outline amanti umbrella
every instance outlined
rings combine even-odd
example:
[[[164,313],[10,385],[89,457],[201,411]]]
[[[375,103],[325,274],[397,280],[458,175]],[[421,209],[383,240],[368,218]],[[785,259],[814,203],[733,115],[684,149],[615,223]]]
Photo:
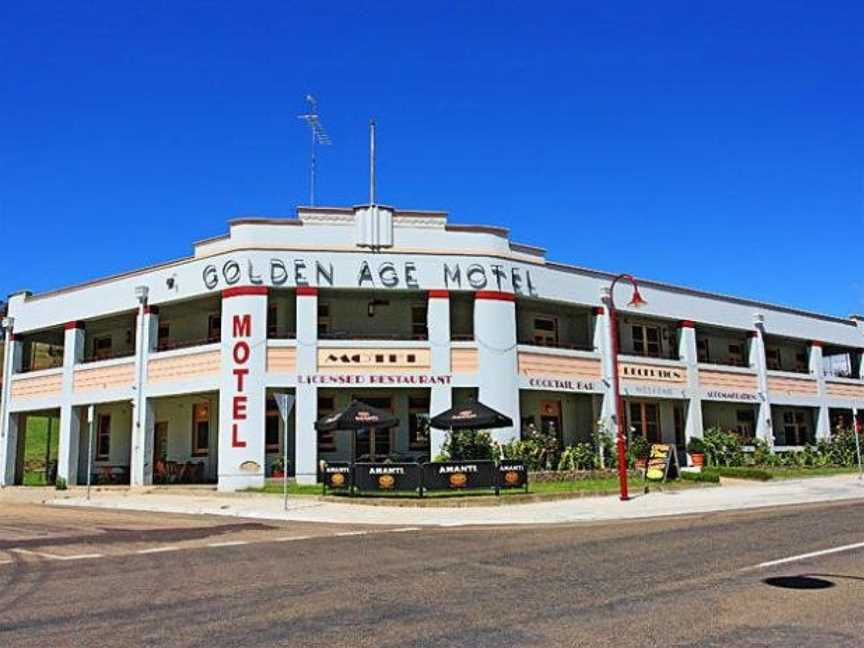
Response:
[[[469,429],[482,430],[509,427],[513,425],[512,419],[501,413],[477,401],[470,401],[464,404],[454,407],[439,414],[431,419],[430,425],[438,429],[460,430]]]

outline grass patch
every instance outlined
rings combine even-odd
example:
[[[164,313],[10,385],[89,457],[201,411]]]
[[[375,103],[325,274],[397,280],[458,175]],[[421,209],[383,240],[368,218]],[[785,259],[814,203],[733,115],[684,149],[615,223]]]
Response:
[[[46,453],[48,462],[56,462],[58,457],[59,435],[59,421],[56,417],[52,418],[44,416],[28,416],[25,433],[24,446],[24,473],[22,483],[26,486],[45,486],[50,484],[46,478]]]
[[[688,471],[681,473],[681,478],[683,481],[707,483],[719,483],[721,476],[715,473],[706,471],[698,472],[692,472]]]
[[[858,472],[858,467],[835,467],[777,467],[765,468],[764,470],[770,473],[774,479],[791,479],[848,474],[854,474]]]

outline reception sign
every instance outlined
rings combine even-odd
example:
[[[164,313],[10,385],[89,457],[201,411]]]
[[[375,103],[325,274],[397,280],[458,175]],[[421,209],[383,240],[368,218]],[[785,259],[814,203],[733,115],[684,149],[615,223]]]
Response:
[[[354,465],[354,485],[361,491],[415,491],[421,487],[421,469],[419,464],[413,463],[359,463]]]

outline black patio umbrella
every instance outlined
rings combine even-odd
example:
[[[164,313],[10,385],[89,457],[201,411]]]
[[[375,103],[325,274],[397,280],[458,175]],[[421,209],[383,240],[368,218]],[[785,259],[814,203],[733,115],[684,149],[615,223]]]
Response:
[[[479,430],[509,427],[513,425],[512,419],[478,401],[470,401],[464,404],[454,407],[439,414],[432,418],[430,422],[431,426],[438,429],[460,430],[469,429]]]
[[[348,406],[341,410],[324,416],[315,423],[315,429],[320,432],[326,432],[340,430],[347,430],[352,431],[351,439],[352,443],[351,454],[351,461],[354,462],[354,449],[356,442],[356,431],[363,429],[391,428],[399,424],[399,419],[389,412],[369,405],[354,399]]]

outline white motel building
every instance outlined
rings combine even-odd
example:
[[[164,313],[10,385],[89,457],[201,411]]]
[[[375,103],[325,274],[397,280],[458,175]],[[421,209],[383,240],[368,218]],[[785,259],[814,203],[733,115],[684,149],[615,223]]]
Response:
[[[502,442],[532,428],[553,431],[565,445],[589,439],[599,420],[614,431],[608,292],[612,274],[549,261],[541,248],[512,242],[505,228],[448,224],[446,213],[362,206],[350,208],[302,207],[294,219],[244,218],[232,221],[227,235],[198,242],[191,257],[41,294],[22,291],[9,296],[0,406],[0,484],[21,483],[28,416],[59,419],[58,475],[70,484],[86,483],[87,473],[138,486],[181,478],[230,490],[264,484],[287,437],[288,471],[301,483],[315,483],[320,460],[349,460],[348,434],[316,434],[313,422],[355,398],[395,412],[400,426],[360,436],[355,453],[423,459],[437,454],[445,434],[428,428],[428,418],[472,396],[513,418],[514,428],[493,431]],[[639,279],[645,307],[629,309],[630,286],[618,286],[621,387],[630,433],[683,447],[713,425],[738,431],[747,438],[762,438],[779,451],[790,451],[849,425],[854,410],[864,405],[864,318],[830,316]],[[285,433],[273,395],[281,392],[295,396]]]

